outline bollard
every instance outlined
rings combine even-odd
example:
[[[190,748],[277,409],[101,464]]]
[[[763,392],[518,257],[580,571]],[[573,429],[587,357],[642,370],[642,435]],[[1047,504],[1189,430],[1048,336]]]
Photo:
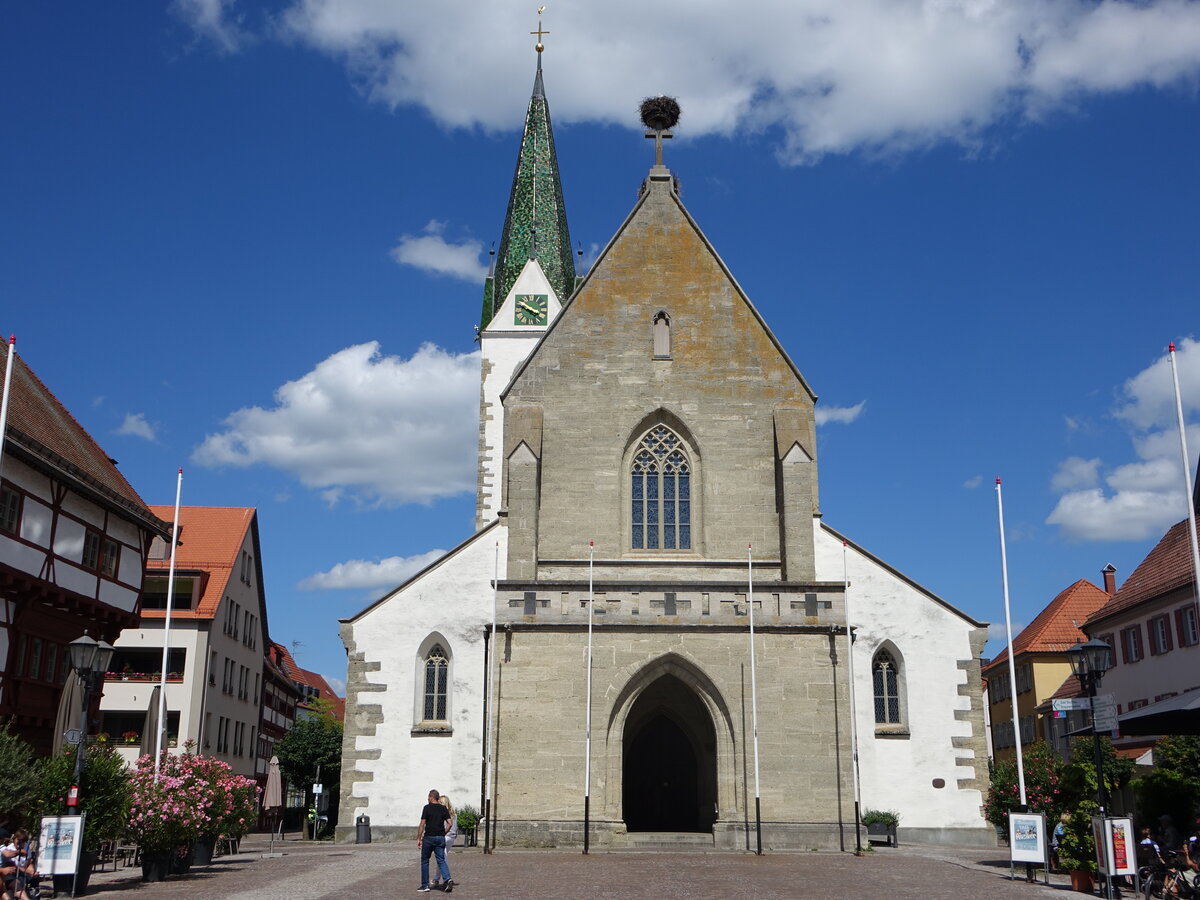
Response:
[[[362,814],[357,817],[356,822],[356,844],[371,843],[370,820],[369,816]]]

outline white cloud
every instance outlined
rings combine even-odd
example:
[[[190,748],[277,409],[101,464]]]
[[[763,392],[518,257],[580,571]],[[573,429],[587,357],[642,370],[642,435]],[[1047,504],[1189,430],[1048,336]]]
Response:
[[[1007,643],[1007,630],[1003,622],[988,624],[988,642],[997,641]],[[1014,633],[1014,639],[1024,629],[1025,625],[1020,623],[1014,623],[1013,627]]]
[[[198,36],[212,42],[219,50],[228,53],[235,52],[243,47],[251,40],[251,36],[244,26],[242,17],[232,12],[236,0],[175,0],[172,7],[174,13],[192,28]]]
[[[818,407],[815,412],[815,421],[817,425],[823,425],[829,423],[848,424],[854,422],[864,410],[865,400],[851,407]]]
[[[977,475],[968,479],[963,483],[963,487],[970,489],[978,488],[983,482],[983,475]]]
[[[1096,458],[1090,460],[1072,456],[1063,461],[1059,466],[1051,481],[1051,489],[1057,493],[1063,493],[1067,491],[1094,487],[1098,481],[1098,470],[1102,460]]]
[[[394,556],[378,560],[351,560],[337,564],[327,571],[314,574],[302,580],[297,586],[302,589],[316,589],[377,588],[398,586],[445,554],[444,550],[437,549],[409,557]]]
[[[324,675],[323,676],[330,687],[339,697],[346,697],[346,683],[344,679],[332,676]]]
[[[741,16],[719,0],[661,0],[655,3],[609,0],[604,3],[557,3],[548,10],[545,63],[548,88],[557,121],[596,121],[634,127],[632,109],[650,87],[678,96],[684,110],[680,137],[757,130],[780,133],[780,157],[788,162],[811,162],[828,153],[899,151],[948,141],[975,148],[996,124],[1043,118],[1084,95],[1180,84],[1200,72],[1200,4],[1183,0],[1061,0],[761,0]],[[519,124],[532,75],[532,8],[514,0],[445,0],[439,3],[381,3],[376,0],[289,0],[273,22],[276,38],[306,45],[343,62],[365,95],[391,106],[417,106],[447,126],[507,129]],[[241,27],[228,0],[180,0],[195,28],[221,46],[237,45]]]
[[[457,243],[448,242],[444,236],[445,223],[431,219],[420,235],[403,234],[391,252],[392,258],[399,264],[411,266],[436,275],[445,275],[474,283],[483,282],[489,268],[480,259],[483,249],[482,242],[470,239]]]
[[[267,464],[292,474],[333,504],[347,496],[361,503],[392,505],[411,502],[427,502],[475,489],[474,449],[477,442],[479,353],[455,355],[425,343],[410,359],[381,355],[377,341],[341,349],[315,367],[311,372],[276,389],[274,408],[250,407],[235,411],[224,421],[225,431],[208,435],[191,458],[204,466]]]
[[[146,420],[143,413],[130,413],[125,416],[124,420],[117,430],[117,434],[139,437],[152,442],[156,440],[156,434],[154,429]]]

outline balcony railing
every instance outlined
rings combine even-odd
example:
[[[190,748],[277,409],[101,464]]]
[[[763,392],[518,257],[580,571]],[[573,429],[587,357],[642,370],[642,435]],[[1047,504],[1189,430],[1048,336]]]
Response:
[[[106,672],[104,677],[106,682],[118,682],[122,681],[137,682],[158,682],[162,680],[161,673],[115,672]],[[184,681],[183,673],[173,672],[167,672],[166,681],[180,683]]]

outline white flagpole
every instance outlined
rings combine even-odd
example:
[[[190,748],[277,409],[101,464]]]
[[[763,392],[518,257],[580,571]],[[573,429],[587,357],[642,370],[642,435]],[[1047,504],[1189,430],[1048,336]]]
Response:
[[[1176,348],[1172,341],[1168,347],[1174,386],[1179,435],[1188,515],[1188,522],[1193,568],[1194,605],[1200,601],[1200,544],[1197,537],[1196,514],[1191,475],[1191,463],[1187,444],[1181,394],[1175,356]]]
[[[155,745],[154,776],[156,780],[160,771],[163,737],[167,724],[166,701],[166,683],[169,655],[169,640],[173,599],[180,510],[181,491],[183,470],[180,466],[177,475],[177,485],[172,532],[165,620],[163,634],[163,647],[160,677],[160,687],[157,730]]]
[[[761,802],[760,797],[760,772],[756,692],[756,673],[754,631],[754,611],[752,561],[752,545],[748,544],[748,601],[752,703],[752,728],[754,751],[755,800],[757,855],[762,855]]]
[[[591,756],[592,682],[593,637],[594,585],[593,575],[594,569],[594,541],[589,541],[589,580],[588,603],[588,627],[585,720],[585,781],[584,826],[584,843],[583,852],[586,856],[589,852],[590,810],[590,770]]]
[[[860,790],[856,716],[854,665],[853,658],[853,637],[851,626],[849,585],[847,555],[847,542],[843,540],[844,599],[846,626],[846,638],[849,686],[850,730],[850,737],[852,748],[852,778],[854,805],[856,845],[855,855],[862,854],[860,823],[861,819],[860,808]]]
[[[1007,639],[1008,665],[1010,680],[1010,696],[1019,789],[1020,806],[1024,809],[1027,804],[1026,788],[1023,767],[1023,756],[1017,704],[1017,690],[1010,605],[1002,497],[1001,479],[996,477],[996,492],[998,508],[1004,604]]]
[[[4,457],[3,453],[6,434],[9,400],[11,388],[15,353],[15,335],[11,335],[9,340],[4,387],[2,397],[0,397],[0,475],[2,475]]]
[[[499,568],[499,540],[495,546],[494,578],[493,583],[494,591],[490,642],[491,646],[487,683],[487,716],[485,742],[486,788],[485,797],[485,832],[484,853],[489,855],[492,851],[491,841],[495,834],[492,818],[493,782],[493,768],[492,757],[493,753],[494,687],[496,659],[498,654],[497,637],[498,574]]]

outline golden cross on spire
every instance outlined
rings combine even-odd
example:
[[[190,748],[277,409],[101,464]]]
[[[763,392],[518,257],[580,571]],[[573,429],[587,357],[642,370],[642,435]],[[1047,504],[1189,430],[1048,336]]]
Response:
[[[542,25],[541,16],[545,9],[545,6],[539,6],[538,11],[539,20],[538,21],[538,30],[535,32],[530,32],[531,35],[535,35],[539,38],[535,48],[538,53],[542,53],[544,49],[544,45],[542,42],[542,37],[551,33],[543,30]]]

